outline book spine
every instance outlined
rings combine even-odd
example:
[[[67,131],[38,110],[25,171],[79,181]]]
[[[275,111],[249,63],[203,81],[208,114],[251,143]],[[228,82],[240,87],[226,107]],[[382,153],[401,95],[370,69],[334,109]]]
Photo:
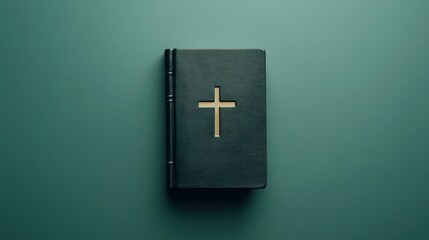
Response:
[[[175,50],[166,49],[164,55],[165,53],[165,79],[166,101],[166,147],[167,145],[166,154],[167,182],[167,186],[170,188],[174,188],[176,184],[175,163],[175,100],[175,93],[174,89],[175,85]]]

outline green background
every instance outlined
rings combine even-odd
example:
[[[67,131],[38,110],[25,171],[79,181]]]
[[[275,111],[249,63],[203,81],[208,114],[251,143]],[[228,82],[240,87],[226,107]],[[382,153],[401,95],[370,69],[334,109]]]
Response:
[[[429,2],[424,0],[375,0],[215,1],[142,1],[16,1],[0,0],[0,239],[316,239],[429,239]],[[163,49],[174,48],[266,48],[267,54],[268,149],[268,184],[266,189],[249,192],[191,192],[169,195],[164,187],[164,134]]]

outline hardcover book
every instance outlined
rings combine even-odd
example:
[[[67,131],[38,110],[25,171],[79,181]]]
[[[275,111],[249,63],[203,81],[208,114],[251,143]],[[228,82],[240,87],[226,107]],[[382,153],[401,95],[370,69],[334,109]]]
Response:
[[[166,112],[167,126],[167,184],[169,188],[265,188],[267,175],[266,99],[266,74],[265,51],[260,49],[233,49],[229,50],[217,49],[165,49]]]

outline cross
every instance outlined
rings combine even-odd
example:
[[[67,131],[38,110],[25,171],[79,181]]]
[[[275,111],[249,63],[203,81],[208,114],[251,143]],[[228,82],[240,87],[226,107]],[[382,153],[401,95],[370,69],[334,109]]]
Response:
[[[215,86],[214,90],[215,98],[213,102],[201,101],[199,103],[199,108],[214,108],[215,114],[214,125],[215,123],[214,131],[215,129],[214,137],[220,137],[220,108],[233,108],[237,105],[235,101],[229,101],[221,102],[220,99],[220,88]]]

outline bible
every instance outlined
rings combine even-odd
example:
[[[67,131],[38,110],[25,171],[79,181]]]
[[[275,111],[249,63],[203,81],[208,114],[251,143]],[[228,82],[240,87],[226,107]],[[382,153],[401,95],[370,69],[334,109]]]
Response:
[[[167,149],[166,153],[167,183],[168,188],[265,188],[267,179],[267,148],[266,113],[266,55],[264,50],[260,49],[167,49],[164,51],[165,65],[166,114],[166,129]]]

